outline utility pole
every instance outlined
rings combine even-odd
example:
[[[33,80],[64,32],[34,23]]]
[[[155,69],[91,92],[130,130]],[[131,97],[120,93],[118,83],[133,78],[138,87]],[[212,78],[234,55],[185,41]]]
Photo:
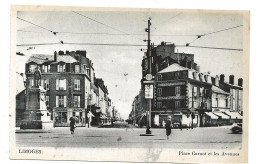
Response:
[[[148,27],[149,28],[145,29],[148,34],[147,46],[147,50],[148,66],[148,74],[152,74],[151,61],[151,46],[150,42],[151,42],[150,38],[150,34],[151,18],[149,18],[148,23]],[[151,134],[151,129],[150,131],[151,125],[151,99],[147,99],[147,108],[148,106],[147,115],[148,119],[147,124],[146,134]]]

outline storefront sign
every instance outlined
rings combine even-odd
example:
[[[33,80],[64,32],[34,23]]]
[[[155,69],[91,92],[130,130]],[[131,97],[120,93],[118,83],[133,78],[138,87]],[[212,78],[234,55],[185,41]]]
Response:
[[[176,83],[162,83],[158,84],[158,87],[165,86],[172,86],[181,85],[185,85],[185,82],[178,82]]]
[[[145,99],[153,99],[153,85],[151,84],[146,84],[145,87]]]
[[[157,100],[164,100],[177,99],[183,99],[186,97],[184,96],[170,96],[166,97],[157,97]]]

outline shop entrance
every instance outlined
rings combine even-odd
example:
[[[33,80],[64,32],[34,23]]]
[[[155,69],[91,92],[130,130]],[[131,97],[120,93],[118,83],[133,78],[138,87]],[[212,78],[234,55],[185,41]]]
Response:
[[[73,116],[77,117],[76,118],[76,126],[84,126],[85,125],[85,121],[83,117],[83,113],[81,112],[73,112]]]

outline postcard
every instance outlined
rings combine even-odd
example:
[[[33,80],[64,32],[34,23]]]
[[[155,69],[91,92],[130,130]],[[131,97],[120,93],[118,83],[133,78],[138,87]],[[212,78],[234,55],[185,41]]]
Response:
[[[11,9],[10,100],[10,159],[72,160],[87,161],[155,162],[198,163],[247,163],[248,157],[248,122],[249,64],[250,11],[220,10],[153,9],[147,8],[103,8],[48,6],[31,6],[13,5]]]

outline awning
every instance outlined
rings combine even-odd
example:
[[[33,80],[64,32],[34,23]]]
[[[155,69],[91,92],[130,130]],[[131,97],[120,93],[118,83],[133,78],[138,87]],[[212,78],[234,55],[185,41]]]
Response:
[[[230,119],[230,117],[229,116],[224,114],[225,113],[219,112],[214,112],[214,114],[222,118],[223,119]]]
[[[238,112],[231,112],[236,118],[234,119],[243,119],[243,115],[242,117]]]
[[[218,116],[215,115],[211,112],[205,112],[205,114],[209,116],[210,117],[212,118],[210,119],[218,119]]]
[[[223,113],[226,113],[224,114],[229,115],[231,119],[236,119],[236,115],[234,115],[234,112],[231,112],[227,110],[228,111],[223,111]]]

